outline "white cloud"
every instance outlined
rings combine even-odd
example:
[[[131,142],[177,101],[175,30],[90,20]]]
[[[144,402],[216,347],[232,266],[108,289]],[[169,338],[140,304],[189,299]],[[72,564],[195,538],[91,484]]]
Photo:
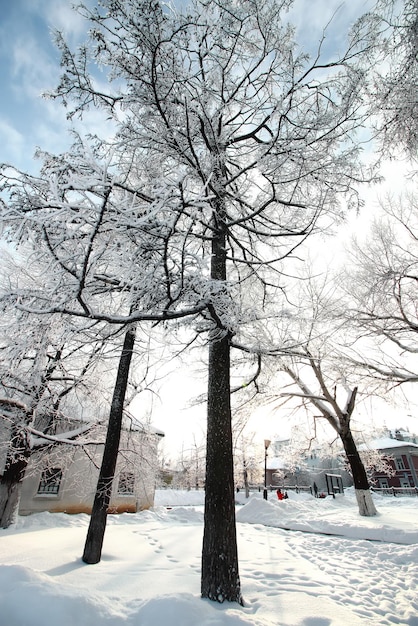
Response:
[[[43,92],[56,83],[59,70],[58,60],[51,59],[43,47],[40,41],[30,36],[20,36],[14,41],[12,51],[12,72],[14,80],[13,88],[16,96],[20,98],[28,96],[33,99],[39,98]]]
[[[344,2],[340,0],[303,0],[295,3],[289,12],[289,21],[296,27],[296,37],[304,51],[308,51],[312,54],[316,54],[321,39],[325,35],[325,39],[322,45],[322,52],[335,54],[344,50],[349,29],[360,16],[372,8],[374,0],[352,0]]]
[[[50,28],[62,31],[66,36],[72,40],[83,38],[86,32],[86,21],[72,8],[76,3],[72,0],[23,0],[26,11],[41,18]],[[87,6],[92,2],[86,2]]]
[[[61,31],[68,42],[71,46],[76,44],[85,39],[88,28],[88,24],[82,16],[72,8],[73,2],[68,0],[48,0],[46,3],[45,0],[37,0],[37,4],[39,8],[39,12],[44,14],[45,20],[51,29]]]
[[[0,119],[0,144],[2,147],[2,162],[16,163],[14,162],[21,159],[25,146],[25,140],[24,136],[5,120]]]

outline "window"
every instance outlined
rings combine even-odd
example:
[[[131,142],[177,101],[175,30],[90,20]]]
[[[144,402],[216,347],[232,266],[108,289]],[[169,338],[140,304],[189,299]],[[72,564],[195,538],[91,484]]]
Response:
[[[125,472],[121,472],[119,479],[118,489],[118,493],[128,495],[134,495],[134,486],[135,482],[133,473]]]
[[[43,470],[37,493],[44,495],[46,494],[51,495],[57,495],[59,492],[60,485],[62,478],[62,470],[59,468],[48,468]]]
[[[379,481],[379,487],[382,488],[389,488],[388,480],[385,478],[380,478]]]
[[[405,468],[404,462],[402,457],[396,457],[395,460],[395,465],[397,470],[404,470]]]

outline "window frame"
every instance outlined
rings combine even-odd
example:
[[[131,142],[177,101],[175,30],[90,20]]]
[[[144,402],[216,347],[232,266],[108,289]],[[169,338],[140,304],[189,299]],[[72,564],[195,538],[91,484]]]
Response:
[[[117,490],[117,496],[135,496],[135,473],[127,471],[122,471],[119,475]]]
[[[41,475],[36,494],[36,496],[45,497],[56,497],[60,495],[60,492],[62,483],[63,473],[62,468],[58,467],[47,467],[42,470]]]

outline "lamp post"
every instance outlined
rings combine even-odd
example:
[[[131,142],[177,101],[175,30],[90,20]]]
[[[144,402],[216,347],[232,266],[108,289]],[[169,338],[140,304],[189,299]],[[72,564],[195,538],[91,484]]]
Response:
[[[263,497],[266,501],[268,499],[267,494],[267,463],[268,449],[270,445],[271,441],[269,440],[264,440],[265,453],[264,466],[264,486]]]

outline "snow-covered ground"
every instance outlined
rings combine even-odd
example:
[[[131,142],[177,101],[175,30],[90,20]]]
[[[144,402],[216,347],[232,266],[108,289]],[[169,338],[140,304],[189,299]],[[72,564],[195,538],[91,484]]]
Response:
[[[336,498],[316,499],[310,496],[290,494],[288,500],[280,502],[271,493],[267,502],[257,493],[246,502],[242,493],[238,493],[237,528],[241,583],[245,607],[227,603],[220,605],[200,598],[200,557],[203,526],[203,493],[162,491],[157,493],[155,510],[109,517],[102,560],[98,565],[86,565],[80,560],[89,518],[85,515],[39,514],[19,519],[16,525],[0,532],[0,626],[351,626],[418,625],[418,498],[374,497],[380,515],[372,519],[358,516],[354,495],[349,492]]]

